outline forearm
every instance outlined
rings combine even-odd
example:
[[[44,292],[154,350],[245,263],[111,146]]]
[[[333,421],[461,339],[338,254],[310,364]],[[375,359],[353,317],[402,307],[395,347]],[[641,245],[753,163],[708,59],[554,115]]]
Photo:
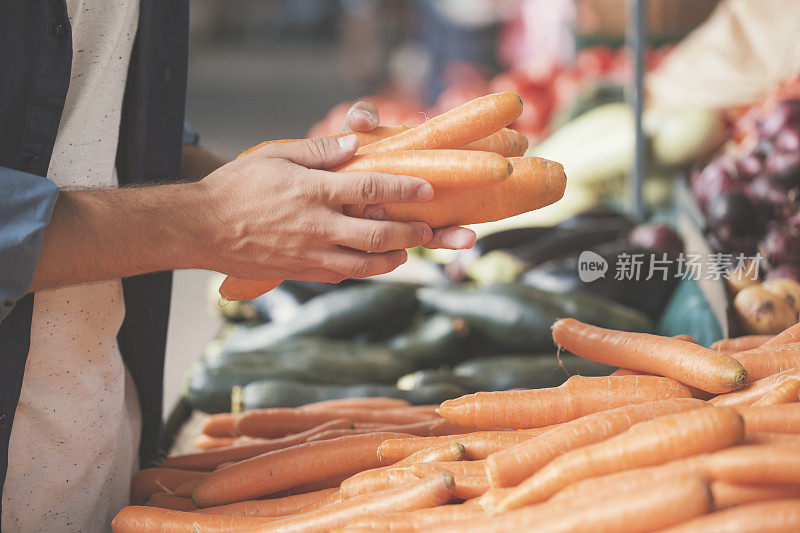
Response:
[[[32,291],[174,269],[202,267],[202,254],[198,249],[205,239],[201,237],[204,213],[207,213],[206,195],[202,184],[178,184],[172,185],[122,189],[71,191],[60,191],[51,222],[45,230],[42,250],[31,287]]]

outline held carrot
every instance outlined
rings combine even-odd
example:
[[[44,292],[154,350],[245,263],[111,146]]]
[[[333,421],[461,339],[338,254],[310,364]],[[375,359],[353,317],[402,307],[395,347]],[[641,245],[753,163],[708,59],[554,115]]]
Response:
[[[347,530],[354,528],[365,528],[369,530],[380,531],[417,530],[438,526],[447,523],[485,514],[484,509],[473,500],[460,504],[448,505],[406,512],[393,512],[370,515],[352,521],[347,524]]]
[[[341,526],[357,518],[376,513],[414,510],[435,507],[443,504],[451,499],[453,488],[452,477],[445,473],[422,479],[404,486],[374,494],[367,494],[334,503],[318,509],[279,519],[258,530],[264,533],[276,532],[285,533],[322,533]]]
[[[800,499],[779,500],[755,503],[725,510],[698,517],[671,528],[660,531],[659,533],[691,533],[704,532],[727,533],[746,533],[789,532],[800,530]]]
[[[251,528],[263,526],[274,520],[270,518],[250,518],[230,516],[206,515],[198,513],[139,506],[126,506],[113,519],[111,525],[113,533],[162,533],[169,532],[214,533],[228,533],[234,531],[241,531]]]
[[[566,176],[561,164],[544,159],[534,157],[508,158],[514,168],[510,177],[502,182],[487,186],[472,188],[446,188],[437,189],[433,199],[422,203],[385,203],[384,206],[389,220],[406,222],[417,221],[424,222],[434,228],[456,225],[474,224],[499,220],[547,206],[559,200],[563,195],[566,185]],[[346,205],[343,209],[345,214],[355,217],[362,217],[364,209],[364,205]]]
[[[546,426],[571,420],[595,412],[632,404],[672,398],[688,398],[692,395],[687,387],[671,379],[658,376],[618,376],[593,377],[573,376],[560,386],[553,388],[491,392],[480,392],[445,401],[438,409],[440,415],[458,424],[474,426],[480,428],[501,428],[522,429]]]
[[[800,486],[784,485],[749,485],[735,484],[722,481],[716,481],[711,483],[711,491],[715,509],[721,509],[764,501],[775,500],[789,498],[800,498]]]
[[[495,153],[475,151],[447,150],[397,150],[388,152],[372,153],[354,156],[350,161],[334,169],[338,172],[349,172],[362,171],[413,176],[426,180],[435,188],[466,187],[479,187],[501,182],[509,177],[513,169],[510,162],[504,157]]]
[[[792,368],[800,367],[800,342],[769,346],[762,346],[730,355],[742,364],[748,372],[749,381],[753,382]]]
[[[733,358],[703,347],[671,338],[648,334],[616,331],[585,324],[573,319],[560,319],[553,326],[553,339],[561,347],[583,358],[615,366],[652,373],[673,378],[683,383],[711,393],[722,393],[741,388],[747,381],[747,373],[741,364]]]
[[[724,394],[719,395],[708,401],[715,406],[737,406],[750,405],[787,380],[800,378],[800,369],[793,368],[788,370],[774,374],[751,383],[739,390]]]
[[[718,450],[740,442],[744,435],[744,424],[737,412],[729,408],[705,408],[677,414],[664,416],[637,424],[625,432],[600,442],[566,452],[553,460],[513,489],[497,504],[498,510],[507,510],[542,501],[572,483],[587,478],[640,467],[661,464],[673,460]]]
[[[761,485],[780,484],[795,485],[800,484],[800,454],[796,448],[777,445],[743,445],[713,453],[707,458],[706,469],[710,479],[742,484],[757,484]]]
[[[242,444],[209,450],[205,452],[188,454],[169,457],[163,461],[162,466],[176,468],[195,470],[213,470],[223,463],[248,459],[257,455],[299,444],[328,431],[352,426],[351,421],[344,419],[338,419],[323,423],[305,431],[274,439],[259,439],[247,444]]]
[[[559,455],[578,448],[599,442],[629,430],[634,424],[659,417],[706,407],[706,402],[687,398],[658,401],[631,405],[591,414],[563,424],[539,437],[497,452],[489,456],[485,462],[487,474],[493,487],[507,487],[516,485],[532,475]]]
[[[374,433],[300,444],[292,447],[274,451],[239,462],[224,469],[214,471],[195,486],[191,497],[198,507],[207,507],[258,498],[297,486],[340,476],[351,475],[364,469],[383,466],[377,455],[377,448],[382,440],[405,435],[395,433]]]
[[[800,321],[798,323],[788,328],[763,344],[760,346],[774,346],[796,342],[800,342]]]
[[[294,513],[315,502],[323,499],[333,494],[338,494],[338,488],[330,488],[314,492],[300,494],[279,498],[260,500],[252,500],[196,510],[197,513],[248,517],[277,517]]]
[[[493,453],[533,438],[553,428],[551,427],[545,427],[525,430],[491,431],[481,431],[452,436],[426,437],[399,439],[390,439],[382,442],[378,450],[379,455],[389,463],[399,461],[419,451],[435,446],[444,444],[455,439],[465,447],[465,459],[470,460],[484,459]]]
[[[477,98],[430,119],[418,126],[360,148],[358,153],[369,153],[399,150],[455,149],[488,136],[514,121],[522,112],[522,100],[518,94],[508,91]]]
[[[469,143],[460,149],[492,152],[497,153],[505,157],[516,157],[523,156],[528,147],[528,140],[525,135],[515,130],[508,128],[503,128],[479,140]]]
[[[169,491],[173,491],[179,486],[189,481],[197,480],[207,475],[206,472],[154,467],[141,470],[134,475],[131,481],[131,497],[135,499],[144,499],[156,492]]]
[[[225,438],[237,437],[241,436],[236,432],[236,422],[240,414],[234,413],[219,413],[210,415],[203,424],[202,433],[210,437]]]
[[[177,496],[173,494],[164,492],[155,493],[148,498],[147,502],[147,506],[181,511],[192,511],[198,509],[189,498]]]
[[[174,495],[187,498],[191,498],[191,492],[199,480],[200,479],[188,481],[178,486],[174,491]]]
[[[746,335],[733,338],[721,339],[711,344],[710,349],[724,353],[733,353],[748,350],[759,347],[774,337],[773,335]]]
[[[752,404],[754,406],[760,406],[784,404],[793,402],[797,402],[800,395],[800,379],[789,379],[775,387],[772,391],[768,392],[763,396]]]

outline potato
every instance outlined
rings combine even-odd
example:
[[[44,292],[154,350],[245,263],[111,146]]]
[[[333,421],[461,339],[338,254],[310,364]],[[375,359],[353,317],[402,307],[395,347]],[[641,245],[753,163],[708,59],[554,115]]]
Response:
[[[787,302],[794,309],[796,313],[800,315],[800,283],[791,279],[774,279],[762,283],[761,287],[765,290],[777,296]]]
[[[728,290],[732,295],[736,295],[739,291],[748,286],[759,284],[757,262],[753,260],[745,260],[743,268],[737,268],[731,271],[725,276],[725,280]]]
[[[797,311],[783,299],[757,285],[746,287],[739,291],[734,300],[733,306],[740,325],[746,334],[776,334],[793,325],[797,322]]]

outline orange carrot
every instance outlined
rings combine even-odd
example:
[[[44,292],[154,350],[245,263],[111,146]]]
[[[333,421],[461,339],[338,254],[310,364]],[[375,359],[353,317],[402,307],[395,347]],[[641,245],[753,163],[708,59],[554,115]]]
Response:
[[[307,443],[317,440],[321,440],[354,434],[362,434],[379,431],[382,432],[392,432],[403,433],[423,437],[431,437],[445,435],[455,435],[468,432],[475,428],[463,427],[441,418],[406,424],[381,424],[376,427],[372,427],[357,429],[342,429],[325,431],[307,439]]]
[[[326,532],[343,525],[352,520],[375,513],[405,511],[436,507],[445,503],[451,499],[453,488],[452,477],[445,473],[425,478],[404,486],[374,494],[366,494],[309,511],[279,519],[260,529],[265,533],[271,532],[290,533],[309,533]]]
[[[465,500],[480,497],[491,488],[481,461],[463,461],[461,462],[439,463],[420,463],[414,464],[409,467],[412,474],[420,478],[442,472],[452,474],[454,481],[454,487],[453,496],[458,499]]]
[[[449,150],[397,150],[395,151],[357,155],[346,163],[333,170],[337,172],[351,172],[360,171],[413,176],[426,180],[434,187],[478,187],[490,185],[507,179],[513,171],[511,164],[505,157],[495,153],[475,151]]]
[[[266,525],[276,519],[268,518],[249,518],[234,516],[208,515],[195,512],[189,512],[163,509],[155,507],[127,506],[120,511],[113,519],[111,525],[113,533],[164,533],[168,532],[215,533],[227,533],[233,531],[242,531],[247,529]]]
[[[800,321],[798,323],[788,328],[763,344],[760,346],[774,346],[796,342],[800,342]]]
[[[742,444],[766,444],[796,447],[800,447],[800,435],[796,434],[791,434],[768,432],[747,432]],[[746,430],[747,428],[747,421],[745,421]]]
[[[199,479],[195,480],[191,480],[184,483],[178,486],[174,491],[174,495],[187,498],[191,498],[191,492],[199,480]]]
[[[560,386],[553,388],[491,392],[479,392],[443,402],[438,411],[440,415],[458,424],[474,426],[480,428],[503,428],[522,429],[546,426],[571,420],[590,413],[627,405],[671,398],[688,398],[692,395],[687,387],[671,379],[658,376],[641,376],[593,377],[573,376]]]
[[[356,473],[365,469],[383,466],[377,455],[377,448],[382,440],[406,435],[391,433],[372,433],[301,444],[287,448],[266,453],[237,463],[224,469],[214,471],[201,481],[193,490],[192,499],[198,507],[207,507],[258,498],[300,485]]]
[[[489,456],[485,461],[487,474],[493,487],[506,487],[516,485],[532,475],[559,455],[578,448],[599,442],[628,430],[635,424],[658,417],[706,407],[706,403],[700,400],[685,398],[658,401],[624,406],[601,412],[590,414],[563,424],[541,436],[497,452]]]
[[[677,526],[660,531],[659,533],[693,533],[704,532],[727,533],[745,533],[792,532],[800,530],[800,499],[786,499],[754,503],[716,512],[687,521]]]
[[[345,419],[355,422],[382,422],[388,424],[394,424],[413,423],[438,418],[432,409],[430,413],[412,408],[376,410],[362,409],[339,409],[299,410],[291,408],[269,408],[249,411],[240,415],[236,425],[236,430],[242,434],[255,437],[270,438],[278,437],[288,434],[302,432],[329,421],[337,419]]]
[[[369,530],[380,531],[417,530],[441,525],[450,522],[486,514],[483,508],[474,501],[453,505],[446,505],[432,508],[406,512],[396,512],[384,513],[366,516],[352,521],[347,524],[346,531],[356,528],[364,528]]]
[[[182,497],[166,492],[158,492],[153,494],[148,498],[147,503],[148,506],[181,511],[192,511],[197,509],[190,498]]]
[[[141,470],[134,475],[131,481],[131,497],[137,499],[144,499],[156,492],[169,491],[173,491],[179,486],[187,482],[199,479],[207,475],[206,472],[193,471],[170,468],[160,468],[156,467]]]
[[[339,138],[350,135],[355,135],[358,137],[360,146],[364,146],[397,134],[411,128],[411,126],[380,126],[368,132],[347,131],[332,135],[332,137]],[[263,142],[244,151],[238,157],[247,155],[267,145],[274,144],[279,144],[303,141],[305,139],[281,139],[279,140],[272,140]]]
[[[196,437],[193,442],[194,447],[203,450],[209,450],[211,449],[234,445],[237,441],[237,437],[213,437],[203,433]]]
[[[746,335],[737,337],[719,340],[710,345],[710,349],[724,353],[733,353],[748,350],[759,347],[774,337],[773,335]]]
[[[341,493],[336,487],[335,491],[303,507],[296,512],[291,514],[297,514],[314,510],[335,503],[342,501]]]
[[[477,516],[443,525],[431,530],[437,533],[516,533],[520,531],[532,531],[552,533],[614,533],[623,531],[627,533],[646,533],[684,521],[707,512],[712,507],[707,483],[701,477],[690,475],[678,475],[646,489],[630,492],[612,491],[594,495],[589,499],[574,501],[547,502],[495,515]]]
[[[751,383],[739,390],[724,394],[719,395],[709,400],[711,404],[718,406],[737,406],[750,405],[765,395],[773,390],[782,383],[790,379],[796,379],[800,378],[800,369],[796,368],[792,368],[785,371],[774,374]]]
[[[731,354],[733,358],[742,363],[748,373],[749,382],[756,381],[777,373],[800,366],[800,342],[777,345],[757,347],[749,350]]]
[[[449,442],[455,439],[465,447],[465,459],[470,460],[484,459],[493,453],[527,440],[531,439],[553,428],[547,425],[547,427],[524,430],[496,431],[484,431],[468,433],[462,435],[397,439],[390,439],[382,442],[378,450],[379,455],[389,463],[395,462],[405,458],[418,451]]]
[[[638,371],[625,368],[620,368],[609,375],[613,376],[640,375],[653,375],[647,372]],[[699,344],[692,336],[684,334],[680,334],[672,337],[674,339],[695,344]]]
[[[752,404],[754,406],[774,405],[797,402],[800,395],[800,379],[788,379],[763,396]]]
[[[430,119],[418,126],[360,148],[358,154],[400,150],[456,149],[488,136],[514,121],[522,113],[522,100],[518,94],[509,91],[477,98]]]
[[[339,487],[342,481],[343,481],[349,477],[349,475],[341,475],[339,476],[331,477],[291,487],[291,488],[286,491],[286,495],[293,495],[312,492],[316,492],[320,490]]]
[[[496,184],[474,188],[457,188],[437,189],[433,199],[422,203],[383,203],[389,220],[408,222],[415,221],[424,222],[434,228],[456,225],[472,224],[499,220],[530,211],[552,204],[562,197],[566,186],[566,178],[562,165],[552,161],[534,157],[508,158],[514,168],[510,178]],[[343,210],[349,216],[362,217],[364,209],[364,205],[346,205]]]
[[[722,509],[756,502],[774,500],[788,498],[800,498],[800,486],[784,485],[748,485],[734,484],[722,481],[716,481],[711,483],[711,490],[714,503],[715,509]]]
[[[274,517],[288,515],[299,511],[310,504],[323,499],[333,494],[338,495],[338,488],[330,488],[319,491],[272,499],[244,501],[220,506],[199,509],[195,512],[206,514],[225,515],[247,517]]]
[[[497,504],[498,510],[507,510],[542,501],[572,483],[587,478],[640,467],[661,464],[674,460],[717,450],[740,442],[744,435],[744,423],[736,411],[729,408],[705,408],[677,414],[664,416],[637,424],[625,432],[600,442],[569,451],[557,457],[513,489]]]
[[[472,142],[460,148],[470,150],[476,150],[497,153],[505,157],[516,157],[523,156],[528,147],[528,141],[526,136],[519,132],[509,128],[503,128],[487,136],[482,139]]]
[[[351,421],[343,419],[326,422],[305,431],[274,439],[258,439],[251,443],[218,448],[204,452],[167,457],[161,466],[194,470],[213,470],[223,463],[227,462],[244,460],[261,454],[299,444],[327,431],[352,426]]]
[[[358,398],[343,398],[319,401],[298,407],[299,410],[332,409],[349,408],[386,409],[400,408],[412,406],[409,402],[402,399],[386,397],[360,397]]]
[[[614,366],[647,372],[672,378],[707,392],[722,393],[741,388],[747,381],[747,373],[741,364],[732,358],[701,346],[670,338],[643,333],[631,333],[607,329],[585,324],[573,319],[560,319],[553,326],[553,338],[558,345],[580,357]]]
[[[743,445],[716,452],[710,455],[706,464],[706,469],[710,478],[731,483],[760,485],[781,484],[800,484],[800,454],[796,448],[778,445]]]
[[[689,342],[695,344],[699,344],[696,339],[690,335],[684,334],[680,334],[672,337],[672,338],[686,342]]]

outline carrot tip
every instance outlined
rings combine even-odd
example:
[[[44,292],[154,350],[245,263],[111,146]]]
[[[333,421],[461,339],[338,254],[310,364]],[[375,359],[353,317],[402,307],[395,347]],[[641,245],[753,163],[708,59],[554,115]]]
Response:
[[[517,93],[514,94],[517,96],[517,97],[521,105],[525,104],[524,103],[523,100],[519,94]]]
[[[507,164],[508,168],[508,173],[510,176],[513,172],[513,166],[510,162]]]
[[[459,457],[462,461],[466,455],[466,449],[464,445],[462,443],[458,442],[453,442],[454,445],[458,448],[459,452]]]
[[[445,483],[448,488],[454,488],[455,484],[454,480],[454,476],[451,473],[447,472],[442,472],[443,477],[445,481]]]

